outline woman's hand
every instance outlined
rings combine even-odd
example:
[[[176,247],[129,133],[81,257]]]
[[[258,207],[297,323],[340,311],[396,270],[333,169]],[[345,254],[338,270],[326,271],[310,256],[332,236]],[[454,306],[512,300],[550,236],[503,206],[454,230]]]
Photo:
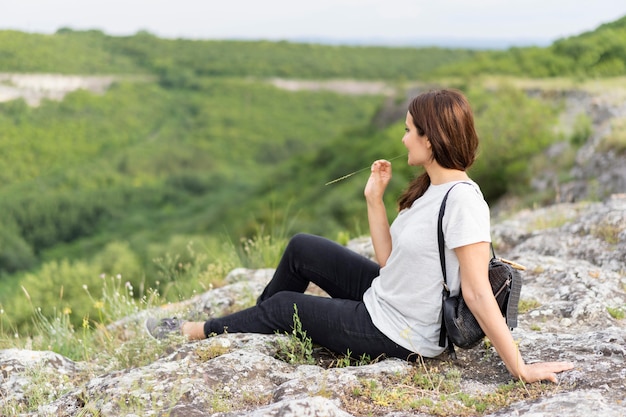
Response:
[[[454,248],[460,263],[461,286],[465,301],[513,377],[518,378],[528,383],[545,380],[557,383],[557,373],[571,369],[574,365],[568,362],[545,362],[529,364],[525,363],[506,323],[502,316],[498,305],[493,294],[488,277],[488,261],[490,256],[490,247],[488,242],[480,242],[473,244]]]
[[[557,373],[572,369],[575,365],[570,362],[542,362],[540,363],[526,364],[523,370],[523,374],[519,376],[523,381],[529,383],[546,380],[554,383],[558,383]]]
[[[367,205],[369,229],[376,259],[381,267],[385,266],[390,255],[392,246],[391,241],[390,228],[383,199],[384,192],[392,176],[391,163],[385,160],[376,160],[371,167],[371,173],[365,188],[364,193]]]
[[[371,167],[371,173],[365,188],[364,193],[366,199],[368,202],[382,200],[386,188],[392,176],[392,172],[391,163],[386,160],[376,160]]]

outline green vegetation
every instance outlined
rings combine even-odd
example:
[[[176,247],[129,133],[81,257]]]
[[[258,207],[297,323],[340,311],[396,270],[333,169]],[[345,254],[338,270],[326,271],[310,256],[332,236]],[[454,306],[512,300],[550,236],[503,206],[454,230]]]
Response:
[[[286,340],[279,339],[279,347],[276,357],[290,364],[314,364],[315,360],[313,357],[313,344],[311,338],[307,336],[305,329],[304,331],[299,317],[297,307],[294,303],[293,325],[292,332],[286,336],[288,336]]]
[[[600,150],[605,152],[612,151],[620,155],[626,154],[626,117],[612,119],[611,126],[611,131],[608,135],[604,137],[599,147]]]
[[[518,312],[521,314],[525,313],[534,309],[538,308],[542,305],[539,301],[532,299],[522,299],[519,301]]]
[[[372,360],[370,356],[365,353],[358,357],[353,357],[352,353],[349,348],[342,357],[338,358],[332,363],[331,367],[342,368],[350,366],[361,366],[371,364],[377,362],[378,359]]]
[[[626,306],[622,306],[620,307],[614,307],[616,308],[611,307],[607,307],[607,310],[612,318],[619,320],[624,319],[626,316]]]
[[[606,221],[608,222],[603,222],[593,227],[591,231],[591,234],[596,237],[611,245],[616,245],[619,241],[619,234],[624,230],[624,226],[620,224],[616,224]]]
[[[573,125],[573,131],[571,137],[571,142],[575,145],[580,146],[584,144],[588,139],[592,133],[592,122],[587,114],[581,113],[575,118]]]
[[[526,385],[520,381],[500,385],[492,392],[468,394],[460,391],[461,373],[454,365],[444,363],[438,364],[421,362],[415,365],[409,375],[390,376],[384,381],[362,378],[356,386],[351,387],[351,391],[340,397],[346,411],[361,415],[381,415],[394,411],[404,411],[439,416],[474,416],[494,412],[522,399],[526,400],[540,397],[553,389],[548,386],[539,384]]]
[[[528,189],[528,184],[533,175],[532,164],[528,163],[549,145],[557,140],[552,130],[557,120],[557,108],[541,101],[527,97],[522,91],[506,85],[502,85],[495,96],[490,91],[470,88],[467,93],[476,115],[477,131],[481,139],[480,146],[480,154],[475,164],[470,170],[472,177],[480,184],[487,201],[493,201],[508,191],[516,191],[521,194]]]
[[[170,88],[197,88],[203,83],[197,78],[214,77],[277,77],[317,79],[326,78],[384,79],[399,82],[418,79],[440,66],[473,57],[476,53],[470,50],[437,48],[400,48],[335,46],[262,41],[200,41],[180,39],[175,40],[161,39],[146,32],[140,32],[133,36],[123,37],[111,37],[97,30],[81,31],[61,29],[54,35],[27,34],[14,31],[0,31],[0,71],[13,72],[49,72],[69,74],[141,74],[157,76],[161,85]]]
[[[527,48],[511,48],[505,51],[484,51],[461,65],[453,64],[435,71],[439,75],[471,76],[475,74],[504,74],[525,77],[541,78],[546,77],[570,77],[581,79],[588,77],[607,77],[622,76],[626,74],[626,16],[613,22],[601,25],[594,31],[567,38],[561,39],[546,48],[533,47]]]

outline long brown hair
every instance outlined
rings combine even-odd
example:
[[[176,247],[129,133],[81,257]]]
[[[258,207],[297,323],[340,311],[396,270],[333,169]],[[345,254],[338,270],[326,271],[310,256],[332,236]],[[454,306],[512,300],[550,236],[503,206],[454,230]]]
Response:
[[[414,125],[420,136],[426,135],[431,143],[433,158],[441,167],[466,171],[473,163],[475,159],[478,145],[478,138],[474,125],[473,114],[469,102],[460,91],[453,89],[442,89],[440,90],[433,90],[420,94],[411,101],[408,110],[412,117]],[[430,176],[425,172],[413,180],[408,187],[398,199],[399,210],[410,207],[415,200],[423,195],[430,184]]]

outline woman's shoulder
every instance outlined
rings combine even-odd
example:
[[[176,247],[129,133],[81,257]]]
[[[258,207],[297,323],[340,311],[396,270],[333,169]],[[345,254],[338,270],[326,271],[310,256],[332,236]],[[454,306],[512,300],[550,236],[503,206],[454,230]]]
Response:
[[[479,185],[475,181],[468,179],[469,180],[458,181],[451,185],[451,187],[454,187],[455,193],[462,195],[480,195],[482,198],[482,192]]]
[[[483,198],[482,192],[479,185],[474,181],[470,179],[465,180],[453,181],[435,186],[439,188],[439,192],[444,194],[448,194],[448,199],[459,196],[468,197],[473,195],[477,195]]]
[[[465,180],[456,182],[450,185],[448,199],[449,204],[486,204],[483,194],[478,184],[472,180]]]
[[[446,198],[446,205],[457,205],[469,201],[479,202],[484,200],[483,195],[477,183],[470,179],[465,180],[453,181],[436,185],[431,184],[424,194],[419,198],[413,202],[412,208],[419,207],[433,206],[439,207],[444,197]]]

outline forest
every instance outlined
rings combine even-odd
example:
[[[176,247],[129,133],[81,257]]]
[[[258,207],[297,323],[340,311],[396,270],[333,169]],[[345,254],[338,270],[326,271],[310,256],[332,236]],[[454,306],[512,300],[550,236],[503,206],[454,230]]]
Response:
[[[473,105],[482,151],[470,174],[480,184],[489,203],[509,193],[526,195],[526,204],[543,204],[553,196],[529,195],[529,183],[541,152],[556,141],[569,141],[574,148],[589,130],[589,121],[582,120],[567,134],[554,128],[561,108],[559,103],[543,101],[504,81],[495,89],[482,82],[490,77],[567,78],[577,81],[626,76],[626,16],[589,32],[559,40],[547,47],[512,48],[501,51],[430,48],[353,47],[282,42],[161,39],[144,31],[128,37],[113,37],[98,31],[60,30],[52,36],[0,30],[0,72],[121,76],[103,95],[78,89],[60,101],[46,100],[34,108],[21,99],[0,103],[0,324],[3,335],[33,332],[33,310],[50,317],[61,311],[71,311],[71,319],[77,326],[86,319],[98,320],[98,305],[92,301],[103,285],[103,276],[123,276],[138,299],[155,290],[167,301],[181,300],[214,284],[233,266],[274,267],[277,254],[260,259],[249,256],[250,248],[270,239],[280,243],[295,232],[317,233],[341,242],[369,233],[362,194],[367,175],[360,174],[327,186],[328,181],[367,167],[373,160],[403,155],[404,104],[409,93],[443,85],[464,90]],[[346,80],[383,81],[394,89],[394,94],[347,95],[329,91],[286,91],[269,83],[272,78],[303,80]],[[398,159],[394,164],[394,178],[387,195],[388,212],[393,218],[396,198],[408,180],[417,174]]]

